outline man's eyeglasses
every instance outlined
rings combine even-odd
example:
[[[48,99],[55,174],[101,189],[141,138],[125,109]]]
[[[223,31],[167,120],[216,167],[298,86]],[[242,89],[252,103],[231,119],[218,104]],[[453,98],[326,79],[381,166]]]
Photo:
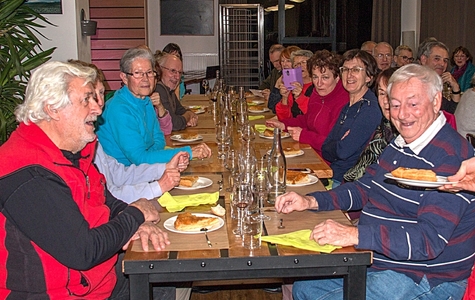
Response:
[[[162,66],[160,67],[169,71],[174,75],[179,75],[181,77],[184,73],[184,72],[173,69],[167,68],[169,67]]]
[[[389,59],[393,56],[390,54],[381,54],[381,53],[374,56],[378,59],[383,59],[383,57],[387,59]]]
[[[133,77],[136,79],[141,79],[145,76],[147,76],[147,78],[154,77],[158,76],[156,75],[158,74],[154,71],[151,70],[146,72],[141,72],[137,71],[132,73],[124,72],[124,73]]]
[[[366,69],[362,67],[356,67],[350,68],[344,67],[340,67],[339,69],[341,74],[350,73],[354,75],[357,75],[362,71]]]
[[[409,57],[404,55],[405,56],[398,56],[400,57],[405,61],[411,63],[415,60],[414,59],[413,57]]]

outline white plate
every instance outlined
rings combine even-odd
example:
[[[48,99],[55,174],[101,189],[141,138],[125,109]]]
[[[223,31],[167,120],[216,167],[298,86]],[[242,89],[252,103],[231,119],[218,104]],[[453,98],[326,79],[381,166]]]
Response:
[[[299,152],[295,154],[285,154],[285,156],[286,158],[290,158],[304,155],[305,152],[303,150],[299,150]],[[271,151],[270,149],[267,153],[269,155]]]
[[[191,110],[196,114],[201,114],[206,112],[205,107],[199,106],[188,106],[187,108]]]
[[[248,102],[253,104],[256,105],[260,105],[265,103],[265,101],[263,100],[249,100]]]
[[[175,134],[177,135],[173,135],[169,138],[172,140],[182,142],[188,142],[197,141],[202,139],[204,138],[200,135],[199,134],[196,138],[188,139],[182,139],[180,134]]]
[[[281,138],[284,139],[282,138],[286,138],[290,137],[290,134],[287,132],[281,132]],[[262,138],[269,139],[273,139],[273,136],[266,136],[262,133],[259,133],[259,136]]]
[[[299,187],[304,186],[315,184],[317,181],[318,183],[318,178],[316,176],[308,174],[309,181],[308,182],[302,183],[291,184],[287,183],[287,186],[295,187]]]
[[[262,95],[262,90],[254,89],[250,89],[249,91],[255,96],[260,97],[264,97],[263,93]]]
[[[195,234],[204,233],[198,229],[194,231],[181,231],[176,229],[174,225],[177,217],[177,215],[166,220],[163,224],[165,229],[166,229],[172,232],[186,234]],[[219,219],[219,223],[209,228],[208,227],[208,232],[211,232],[217,230],[223,226],[225,221],[221,218],[217,216],[209,214],[199,213],[193,213],[193,215],[195,215],[199,217],[213,217]]]
[[[270,111],[270,109],[266,107],[265,107],[261,110],[252,110],[248,109],[248,112],[253,113],[261,113]]]
[[[213,182],[211,179],[204,177],[199,177],[196,183],[194,183],[192,187],[188,187],[180,186],[180,185],[175,187],[176,189],[185,190],[193,190],[205,188],[210,186],[214,183]]]
[[[390,173],[387,173],[383,175],[387,178],[392,179],[402,184],[409,185],[407,186],[422,187],[433,188],[442,186],[446,184],[454,184],[458,182],[449,182],[445,176],[436,176],[437,178],[437,182],[427,181],[415,180],[400,178],[394,176]]]

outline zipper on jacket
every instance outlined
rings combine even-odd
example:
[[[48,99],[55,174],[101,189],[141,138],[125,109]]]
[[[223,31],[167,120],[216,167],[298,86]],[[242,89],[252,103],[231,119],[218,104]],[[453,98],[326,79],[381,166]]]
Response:
[[[86,180],[87,192],[87,199],[90,199],[90,184],[89,177],[86,173],[85,175]]]

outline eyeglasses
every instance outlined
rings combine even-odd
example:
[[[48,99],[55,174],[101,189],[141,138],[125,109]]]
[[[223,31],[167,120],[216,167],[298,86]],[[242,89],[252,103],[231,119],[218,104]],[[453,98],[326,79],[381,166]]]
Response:
[[[167,67],[163,66],[160,67],[169,71],[174,75],[179,75],[181,77],[184,73],[183,71],[179,71],[174,69],[171,69]]]
[[[339,69],[341,74],[349,73],[355,75],[357,75],[362,71],[366,69],[362,67],[356,67],[350,68],[344,67],[340,67]]]
[[[377,55],[374,56],[378,59],[383,59],[383,57],[387,59],[389,59],[393,56],[390,54],[381,54],[381,53]]]
[[[307,61],[305,60],[294,64],[293,66],[294,68],[297,67],[307,66]]]
[[[147,78],[154,77],[158,76],[156,75],[158,74],[154,71],[151,70],[146,72],[141,72],[137,71],[132,73],[124,72],[124,73],[133,77],[136,79],[141,79],[145,76],[147,76]]]
[[[415,60],[414,59],[413,57],[409,57],[404,55],[405,56],[398,56],[400,57],[405,61],[411,63]]]
[[[454,58],[464,58],[468,57],[464,54],[460,55],[455,55]]]

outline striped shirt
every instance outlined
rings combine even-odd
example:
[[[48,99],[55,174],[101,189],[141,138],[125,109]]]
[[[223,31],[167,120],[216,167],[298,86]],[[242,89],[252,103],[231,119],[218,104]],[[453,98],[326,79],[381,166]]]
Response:
[[[433,170],[437,175],[446,176],[455,174],[464,160],[474,156],[474,149],[448,124],[442,125],[440,116],[433,124],[436,128],[419,138],[425,146],[421,148],[412,144],[402,145],[398,139],[393,140],[382,153],[378,162],[368,167],[364,176],[358,181],[344,184],[329,192],[318,192],[311,194],[318,200],[319,210],[354,210],[363,209],[358,226],[359,242],[356,248],[374,250],[374,261],[371,267],[374,271],[388,269],[405,274],[418,283],[426,275],[432,287],[444,282],[462,280],[469,277],[475,257],[475,195],[467,193],[449,193],[431,189],[413,188],[399,185],[383,175],[399,167],[407,167]],[[427,136],[433,136],[428,141]]]

